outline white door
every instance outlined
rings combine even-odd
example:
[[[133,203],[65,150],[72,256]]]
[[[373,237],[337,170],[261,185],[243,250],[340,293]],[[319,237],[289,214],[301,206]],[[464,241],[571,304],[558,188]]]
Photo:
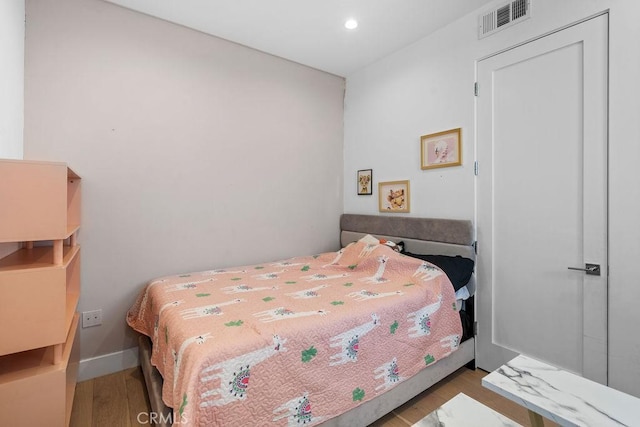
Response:
[[[478,62],[477,133],[477,174],[478,304],[477,366],[491,372],[520,353],[542,360],[605,384],[607,380],[607,39],[608,15],[602,15]],[[585,268],[586,264],[599,264],[599,276],[568,268]]]

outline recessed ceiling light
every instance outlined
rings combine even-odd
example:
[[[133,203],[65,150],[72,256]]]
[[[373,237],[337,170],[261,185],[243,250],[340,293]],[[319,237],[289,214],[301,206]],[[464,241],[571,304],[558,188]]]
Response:
[[[358,27],[358,22],[354,19],[349,19],[344,23],[346,29],[352,30]]]

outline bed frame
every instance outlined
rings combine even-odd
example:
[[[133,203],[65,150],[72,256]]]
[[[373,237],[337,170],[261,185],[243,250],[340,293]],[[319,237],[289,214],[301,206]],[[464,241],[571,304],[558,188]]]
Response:
[[[361,238],[367,234],[394,241],[403,241],[408,252],[425,254],[460,255],[475,260],[475,253],[472,222],[465,220],[459,220],[352,214],[342,214],[340,221],[340,242],[342,247]],[[475,358],[475,342],[473,337],[461,343],[459,349],[447,357],[424,369],[415,376],[402,382],[392,389],[377,397],[339,416],[322,423],[322,426],[331,427],[366,426],[398,407],[465,365],[472,364]],[[140,336],[139,341],[140,359],[152,411],[159,414],[160,426],[170,426],[172,409],[164,404],[161,397],[162,387],[162,377],[156,368],[151,365],[151,340],[145,336]],[[475,283],[471,282],[468,286],[471,293],[475,292]]]

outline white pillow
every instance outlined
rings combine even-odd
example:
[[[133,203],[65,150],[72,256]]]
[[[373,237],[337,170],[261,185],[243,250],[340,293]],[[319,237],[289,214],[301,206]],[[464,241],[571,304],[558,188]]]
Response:
[[[365,236],[358,240],[361,242],[366,244],[373,245],[380,244],[380,240],[377,238],[368,234]]]

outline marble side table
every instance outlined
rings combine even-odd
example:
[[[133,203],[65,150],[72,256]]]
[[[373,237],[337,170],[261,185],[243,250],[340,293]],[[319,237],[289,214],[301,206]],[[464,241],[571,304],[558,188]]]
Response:
[[[543,426],[543,416],[563,426],[640,426],[640,399],[523,355],[522,354],[481,379],[483,386],[529,409],[531,423],[533,427]]]
[[[477,401],[469,397],[462,393],[459,394],[431,413],[413,425],[412,427],[467,427],[471,426],[494,427],[517,427],[522,425],[515,422]]]

